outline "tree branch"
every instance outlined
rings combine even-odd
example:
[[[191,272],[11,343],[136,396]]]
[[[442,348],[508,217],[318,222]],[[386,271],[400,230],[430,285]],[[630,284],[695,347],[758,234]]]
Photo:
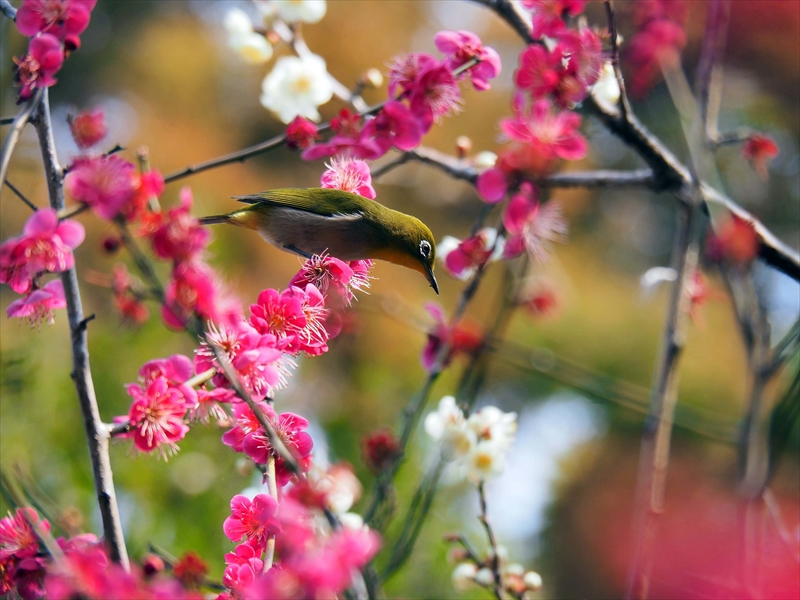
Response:
[[[61,274],[67,305],[67,313],[72,338],[73,376],[82,412],[92,466],[96,494],[103,525],[105,543],[109,549],[111,559],[128,569],[129,565],[116,498],[108,450],[109,442],[109,433],[100,417],[90,366],[87,333],[81,326],[84,318],[76,268],[72,268]],[[64,210],[64,197],[62,172],[57,159],[47,92],[45,91],[38,106],[38,118],[35,124],[43,159],[51,207],[57,211]]]
[[[21,108],[17,115],[15,116],[10,129],[6,134],[6,138],[0,151],[0,185],[5,182],[12,155],[16,145],[20,138],[24,128],[30,120],[33,113],[40,103],[42,98],[43,93],[43,89],[37,89],[31,97]]]
[[[7,0],[0,0],[0,11],[3,15],[11,20],[15,20],[17,11]]]
[[[15,186],[7,179],[3,183],[12,190],[15,195],[34,212],[38,210],[37,206],[31,201]]]
[[[503,600],[502,591],[502,578],[500,573],[498,547],[496,537],[490,523],[488,515],[486,496],[484,486],[484,482],[480,481],[478,485],[478,492],[480,504],[480,514],[479,519],[486,532],[491,550],[491,568],[494,581],[493,592],[498,600]]]

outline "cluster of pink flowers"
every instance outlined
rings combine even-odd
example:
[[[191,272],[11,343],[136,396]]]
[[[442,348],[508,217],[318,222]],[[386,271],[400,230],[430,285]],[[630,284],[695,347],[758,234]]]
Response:
[[[449,326],[445,312],[439,304],[429,303],[424,306],[434,322],[427,335],[427,342],[423,349],[421,361],[426,370],[430,371],[435,365],[438,356],[445,344],[449,347],[442,366],[447,366],[455,356],[463,355],[471,355],[477,352],[482,346],[484,342],[482,333],[478,327],[468,322],[463,321]]]
[[[66,55],[80,46],[80,35],[88,25],[96,0],[25,0],[17,12],[15,20],[17,28],[22,34],[31,38],[26,56],[14,58],[16,69],[15,78],[20,88],[19,99],[25,100],[31,97],[35,89],[43,89],[54,85],[57,81],[54,76],[62,67]]]
[[[685,30],[690,3],[679,0],[637,0],[635,7],[635,20],[638,30],[629,43],[627,51],[627,59],[631,74],[628,86],[633,96],[643,98],[660,79],[663,67],[677,64],[680,59],[680,54],[687,42],[687,36]]]
[[[307,598],[334,597],[350,586],[352,573],[361,568],[375,555],[379,546],[378,536],[367,528],[353,529],[345,527],[335,531],[321,532],[314,516],[327,501],[323,490],[312,489],[307,485],[294,487],[292,493],[282,498],[280,505],[270,496],[261,493],[250,500],[244,496],[235,496],[231,502],[231,516],[226,519],[223,528],[230,540],[240,543],[233,552],[225,554],[226,566],[223,582],[229,591],[220,595],[217,600],[275,598]],[[278,564],[264,565],[263,552],[268,535],[275,535],[280,557]]]
[[[499,56],[493,49],[483,46],[479,38],[470,32],[442,31],[435,36],[435,45],[445,56],[443,61],[425,53],[414,53],[398,57],[391,68],[388,91],[393,98],[375,116],[365,119],[345,108],[331,122],[334,134],[327,142],[314,143],[317,131],[315,126],[300,116],[287,127],[287,139],[290,147],[304,149],[302,156],[308,161],[335,156],[372,160],[379,158],[393,148],[404,151],[412,149],[420,144],[422,136],[428,132],[437,119],[457,109],[461,101],[457,78],[469,77],[477,90],[490,89],[489,80],[499,75],[501,68]],[[475,59],[477,63],[467,68],[457,76],[452,73]]]
[[[83,226],[72,220],[59,221],[56,211],[52,209],[42,209],[36,211],[26,222],[21,236],[7,240],[0,247],[0,283],[7,283],[14,292],[25,294],[23,298],[12,303],[7,310],[8,317],[29,318],[33,326],[42,320],[53,321],[53,310],[67,306],[61,281],[54,281],[41,285],[41,276],[45,273],[59,273],[69,270],[74,264],[73,250],[82,243],[85,235]]]
[[[78,597],[94,600],[125,597],[147,599],[168,598],[178,600],[199,600],[204,596],[188,589],[180,580],[163,574],[164,565],[162,560],[155,570],[147,567],[153,562],[142,566],[134,565],[130,572],[109,561],[104,545],[92,534],[80,534],[68,540],[60,538],[56,541],[64,557],[56,562],[39,550],[39,543],[32,524],[49,533],[51,524],[45,519],[41,519],[33,508],[18,508],[15,513],[0,519],[0,595],[27,600],[46,598],[53,600],[67,600]],[[178,564],[174,573],[178,574]]]

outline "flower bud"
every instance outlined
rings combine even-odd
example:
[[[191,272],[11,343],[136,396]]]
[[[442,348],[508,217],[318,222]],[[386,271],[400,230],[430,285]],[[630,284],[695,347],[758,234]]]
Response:
[[[518,563],[512,563],[507,565],[504,570],[504,574],[523,577],[525,574],[525,570],[523,566]]]
[[[457,591],[467,591],[472,588],[474,583],[477,572],[477,568],[476,564],[464,562],[456,566],[452,574],[451,578],[453,586]]]
[[[541,576],[536,572],[532,571],[528,571],[524,576],[523,580],[527,589],[531,591],[538,591],[542,586],[543,582]]]
[[[477,571],[475,578],[475,582],[482,586],[487,587],[494,585],[494,575],[491,569],[484,567]]]
[[[382,87],[384,80],[383,74],[378,69],[374,68],[369,68],[362,76],[362,80],[363,84],[366,88],[375,89]]]
[[[468,552],[463,548],[455,546],[449,549],[447,555],[447,559],[450,564],[457,564],[464,561],[468,558]]]
[[[472,148],[472,143],[471,139],[467,136],[461,136],[457,137],[456,144],[456,154],[459,159],[463,159],[471,152]]]
[[[475,167],[480,170],[487,169],[491,168],[495,166],[497,160],[497,156],[495,153],[488,151],[482,151],[475,156],[473,160]]]
[[[164,561],[157,555],[150,553],[142,557],[142,570],[145,578],[150,578],[164,571],[165,565]]]
[[[102,247],[104,251],[108,254],[113,254],[117,252],[121,244],[121,240],[117,237],[112,235],[107,235],[102,241]]]

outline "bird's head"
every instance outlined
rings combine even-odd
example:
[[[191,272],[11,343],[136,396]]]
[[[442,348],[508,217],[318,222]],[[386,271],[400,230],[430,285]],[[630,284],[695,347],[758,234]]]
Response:
[[[410,268],[422,274],[427,280],[438,296],[439,292],[438,284],[434,274],[435,258],[435,239],[430,229],[420,220],[412,216],[392,211],[393,215],[387,227],[389,233],[386,247],[380,253],[379,258]]]

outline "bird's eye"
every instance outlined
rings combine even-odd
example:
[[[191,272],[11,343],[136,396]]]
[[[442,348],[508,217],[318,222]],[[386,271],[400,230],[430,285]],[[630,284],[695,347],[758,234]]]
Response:
[[[419,246],[421,255],[425,258],[429,258],[431,251],[431,246],[429,242],[425,240],[422,240]]]

